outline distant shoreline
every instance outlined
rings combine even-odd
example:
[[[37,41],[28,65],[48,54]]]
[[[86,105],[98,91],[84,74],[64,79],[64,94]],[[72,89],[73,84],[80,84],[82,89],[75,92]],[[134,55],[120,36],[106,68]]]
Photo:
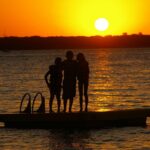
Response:
[[[150,46],[150,35],[139,35],[133,34],[135,35],[131,35],[111,36],[104,36],[106,37],[99,36],[95,36],[87,37],[83,36],[69,37],[41,37],[37,36],[27,37],[0,37],[0,50],[22,50],[20,49],[28,50],[33,49],[37,50],[46,49],[86,49],[105,48],[149,48]]]

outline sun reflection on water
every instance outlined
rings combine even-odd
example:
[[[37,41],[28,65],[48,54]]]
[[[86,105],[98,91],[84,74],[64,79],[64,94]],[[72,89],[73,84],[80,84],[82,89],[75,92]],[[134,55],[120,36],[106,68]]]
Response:
[[[102,51],[97,57],[99,57],[99,61],[97,61],[95,73],[93,76],[93,77],[95,80],[95,81],[92,86],[92,94],[95,95],[99,95],[96,97],[95,104],[96,104],[98,109],[95,110],[98,111],[105,111],[112,110],[113,108],[113,99],[114,99],[113,95],[109,94],[108,96],[107,91],[110,89],[114,89],[113,83],[116,82],[113,80],[115,79],[111,77],[111,72],[113,72],[113,68],[110,66],[110,62],[109,58],[111,54],[106,51]]]

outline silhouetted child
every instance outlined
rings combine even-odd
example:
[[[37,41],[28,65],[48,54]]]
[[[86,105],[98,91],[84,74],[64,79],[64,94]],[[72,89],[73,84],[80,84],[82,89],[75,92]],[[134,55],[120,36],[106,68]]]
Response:
[[[83,54],[81,53],[80,52],[77,56],[77,71],[78,87],[79,91],[80,103],[80,110],[82,113],[83,107],[83,95],[84,93],[85,101],[85,111],[88,111],[88,89],[89,73],[89,67],[88,63],[85,58]]]
[[[59,113],[60,111],[60,106],[61,102],[60,98],[61,92],[62,74],[62,61],[60,57],[57,57],[55,60],[55,64],[50,66],[49,69],[49,70],[45,75],[45,80],[47,84],[50,91],[50,100],[49,104],[50,112],[54,112],[52,110],[52,106],[54,97],[55,95],[57,99],[58,111]],[[50,74],[50,78],[49,76]]]
[[[76,71],[77,63],[74,59],[73,61],[73,56],[74,56],[72,51],[67,51],[66,56],[67,59],[63,61],[62,65],[63,64],[64,75],[63,86],[63,92],[64,108],[64,112],[66,112],[67,101],[69,100],[70,104],[69,102],[69,112],[71,112],[73,101],[74,96],[75,98],[76,90]]]

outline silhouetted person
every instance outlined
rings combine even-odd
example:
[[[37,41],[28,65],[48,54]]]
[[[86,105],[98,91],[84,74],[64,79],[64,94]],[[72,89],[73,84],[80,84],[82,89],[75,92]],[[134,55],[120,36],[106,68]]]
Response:
[[[63,92],[64,108],[64,112],[66,112],[66,108],[68,99],[69,99],[69,112],[71,112],[73,101],[74,96],[75,98],[76,90],[76,69],[77,63],[74,59],[73,61],[73,52],[71,51],[67,51],[66,56],[67,59],[63,61],[64,78],[63,83]]]
[[[60,106],[61,102],[60,98],[61,92],[62,74],[62,61],[60,57],[57,57],[55,60],[55,64],[50,66],[49,69],[49,70],[45,75],[45,80],[49,88],[50,92],[50,100],[49,104],[50,112],[54,112],[52,110],[52,106],[54,97],[55,95],[57,99],[58,111],[59,113],[60,111]],[[50,78],[49,76],[50,74]]]
[[[80,52],[77,56],[77,71],[78,87],[79,91],[80,103],[80,110],[82,113],[83,107],[83,95],[84,93],[85,101],[85,111],[88,111],[88,90],[89,74],[89,67],[88,63],[85,58],[83,54],[81,53]]]

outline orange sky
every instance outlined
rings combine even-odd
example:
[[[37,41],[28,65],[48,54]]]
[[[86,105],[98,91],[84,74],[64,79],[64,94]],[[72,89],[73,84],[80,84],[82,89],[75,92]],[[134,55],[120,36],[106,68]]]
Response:
[[[150,18],[149,20],[150,13],[149,9],[150,5],[150,0],[0,0],[0,36],[30,36],[34,35],[45,36],[76,36],[81,35],[85,36],[100,35],[119,35],[126,31],[129,34],[137,33],[141,32],[145,34],[150,34]],[[96,19],[101,17],[108,19],[109,23],[109,28],[105,31],[99,31],[95,29],[94,24]]]

